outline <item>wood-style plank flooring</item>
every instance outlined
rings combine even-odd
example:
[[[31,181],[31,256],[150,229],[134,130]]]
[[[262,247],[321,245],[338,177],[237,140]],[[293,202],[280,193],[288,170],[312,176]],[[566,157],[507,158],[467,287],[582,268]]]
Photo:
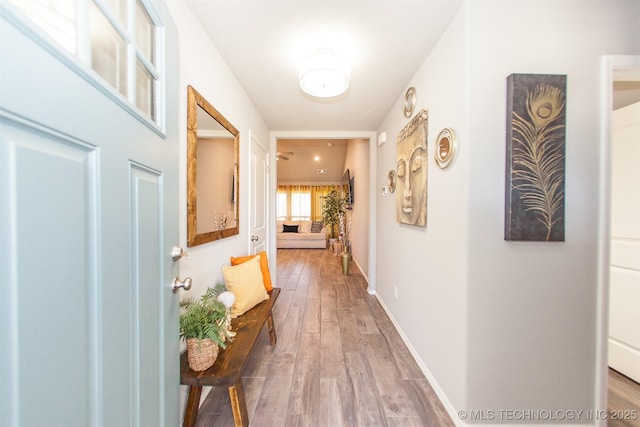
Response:
[[[274,308],[274,316],[278,337],[277,346],[271,347],[266,329],[262,331],[243,376],[251,427],[292,426],[321,427],[430,426],[450,426],[454,425],[377,300],[366,292],[366,282],[353,263],[349,276],[342,275],[339,258],[322,249],[289,249],[278,251],[276,281],[282,292]],[[610,369],[609,378],[609,413],[630,410],[640,414],[640,385]],[[197,427],[233,427],[233,419],[226,389],[214,388],[200,408]],[[608,427],[640,427],[640,416],[608,420]]]
[[[608,380],[608,421],[607,425],[610,427],[640,427],[640,385],[627,377],[612,369],[609,369]]]
[[[278,251],[277,285],[283,289],[273,311],[278,337],[277,345],[271,348],[266,330],[262,331],[243,375],[250,424],[255,427],[284,426],[363,426],[450,426],[454,425],[376,298],[366,292],[366,282],[354,264],[348,276],[342,274],[339,258],[322,249],[289,249]],[[196,426],[234,426],[226,389],[214,388],[200,408]]]

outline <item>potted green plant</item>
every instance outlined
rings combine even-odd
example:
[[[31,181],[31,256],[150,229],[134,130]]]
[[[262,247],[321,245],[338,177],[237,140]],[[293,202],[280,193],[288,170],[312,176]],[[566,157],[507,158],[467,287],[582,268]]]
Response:
[[[180,302],[180,306],[183,310],[180,316],[180,338],[185,340],[187,344],[187,356],[190,368],[196,371],[204,371],[214,364],[218,354],[218,347],[226,348],[226,341],[231,339],[227,321],[229,312],[224,303],[218,300],[218,296],[225,291],[224,285],[217,285],[213,288],[209,288],[199,299],[188,299]]]
[[[330,227],[331,233],[330,237],[336,238],[336,225],[338,225],[342,216],[345,212],[346,206],[344,198],[340,197],[336,188],[332,188],[327,194],[326,196],[323,196],[324,201],[323,208],[323,222]]]

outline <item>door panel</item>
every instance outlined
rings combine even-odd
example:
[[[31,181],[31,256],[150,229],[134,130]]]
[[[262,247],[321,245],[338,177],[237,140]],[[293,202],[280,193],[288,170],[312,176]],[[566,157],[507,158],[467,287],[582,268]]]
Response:
[[[179,378],[178,297],[171,289],[172,278],[179,275],[170,250],[178,241],[177,33],[162,2],[152,2],[165,25],[163,32],[167,42],[165,74],[166,130],[164,135],[114,99],[119,95],[107,94],[104,85],[90,81],[97,77],[65,54],[60,54],[35,31],[29,31],[0,8],[0,196],[0,280],[8,291],[0,300],[0,426],[178,425]]]
[[[2,259],[10,260],[0,280],[9,285],[9,294],[2,298],[3,325],[11,325],[11,330],[2,332],[2,365],[8,362],[9,370],[0,380],[5,386],[12,383],[21,425],[43,425],[38,411],[43,401],[49,402],[51,407],[45,422],[50,425],[87,425],[91,423],[93,375],[96,371],[93,355],[97,326],[95,315],[98,311],[95,302],[97,291],[94,260],[97,252],[96,236],[87,230],[95,230],[97,206],[93,196],[97,174],[95,150],[91,146],[29,126],[23,121],[17,122],[4,115],[0,120],[0,133],[3,141],[0,168],[2,186],[0,201],[11,209],[2,209]],[[68,384],[64,393],[52,393],[50,388],[42,386],[42,380],[56,384]],[[4,359],[10,351],[12,358]],[[59,307],[73,307],[66,311]],[[45,239],[52,244],[42,244]],[[72,383],[67,378],[77,378]]]
[[[640,102],[613,112],[613,123],[611,191],[611,228],[609,294],[609,366],[640,383]]]
[[[163,190],[161,173],[136,163],[130,163],[130,217],[133,266],[130,298],[132,302],[133,340],[134,346],[132,350],[133,361],[132,365],[133,389],[133,415],[137,425],[161,425],[157,408],[161,398],[160,380],[162,373],[160,356],[161,352],[159,334],[148,331],[156,331],[161,320],[161,310],[160,301],[162,278],[162,255],[160,251],[160,239],[162,224],[162,207],[161,203]]]
[[[250,253],[254,254],[263,251],[267,251],[267,232],[268,210],[267,195],[268,175],[267,152],[251,132],[250,138],[251,140],[251,187],[250,191],[251,197],[251,223],[250,228],[252,237],[250,249]]]

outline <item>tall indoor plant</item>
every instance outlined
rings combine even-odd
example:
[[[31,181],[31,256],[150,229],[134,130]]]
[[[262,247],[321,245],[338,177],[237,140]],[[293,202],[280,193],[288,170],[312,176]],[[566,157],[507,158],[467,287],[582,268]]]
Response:
[[[323,196],[324,201],[323,206],[323,222],[327,225],[331,227],[331,233],[330,237],[336,238],[336,225],[338,225],[342,216],[345,212],[346,206],[344,198],[340,197],[335,187],[328,192],[326,196]]]

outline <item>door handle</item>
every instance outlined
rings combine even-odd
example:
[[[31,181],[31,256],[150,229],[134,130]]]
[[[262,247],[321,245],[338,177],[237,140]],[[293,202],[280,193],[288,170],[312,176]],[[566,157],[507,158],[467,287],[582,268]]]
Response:
[[[176,261],[182,258],[187,258],[188,256],[187,252],[182,249],[181,247],[175,246],[172,249],[171,253],[173,261]]]
[[[251,240],[252,241],[258,241],[259,239],[259,237],[254,235],[252,235]]]
[[[190,290],[192,285],[192,280],[189,276],[182,281],[179,280],[179,278],[174,278],[172,286],[173,293],[177,293],[180,288],[184,289],[186,291]]]

